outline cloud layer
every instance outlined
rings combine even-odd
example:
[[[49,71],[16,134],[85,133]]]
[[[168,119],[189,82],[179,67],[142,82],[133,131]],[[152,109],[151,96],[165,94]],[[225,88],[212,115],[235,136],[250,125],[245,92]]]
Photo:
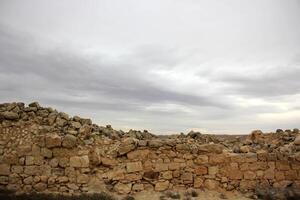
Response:
[[[291,128],[299,126],[300,114],[300,80],[300,39],[295,34],[300,32],[300,28],[292,25],[299,23],[299,3],[293,1],[282,5],[281,1],[267,1],[250,3],[250,10],[258,8],[256,16],[246,11],[229,14],[229,10],[244,9],[246,5],[240,5],[237,0],[225,5],[191,1],[159,4],[155,1],[146,7],[137,3],[127,8],[132,12],[127,12],[115,4],[100,1],[101,7],[87,5],[83,9],[78,1],[73,4],[64,1],[60,4],[48,3],[45,11],[45,4],[33,1],[35,8],[5,0],[0,13],[0,101],[23,101],[28,102],[36,100],[64,111],[93,118],[94,122],[102,124],[112,124],[115,128],[125,129],[132,128],[147,129],[160,134],[185,131],[192,129],[216,133],[247,133],[253,129],[273,130],[277,128]],[[93,25],[89,32],[74,27],[74,23],[78,23],[84,28]],[[177,11],[182,11],[182,17],[178,19],[179,28],[171,17],[177,18]],[[274,9],[266,13],[262,10],[268,6]],[[66,6],[72,7],[74,13],[67,9]],[[155,29],[166,25],[170,26],[163,29]],[[174,34],[166,35],[171,29]],[[256,26],[259,33],[253,32]],[[274,29],[278,31],[269,36]],[[75,19],[69,19],[72,13]],[[80,8],[83,12],[78,16]],[[76,21],[79,16],[84,18]],[[43,21],[48,19],[48,25]],[[144,24],[139,26],[133,23]],[[146,43],[145,36],[149,39]],[[54,11],[60,15],[50,12]]]

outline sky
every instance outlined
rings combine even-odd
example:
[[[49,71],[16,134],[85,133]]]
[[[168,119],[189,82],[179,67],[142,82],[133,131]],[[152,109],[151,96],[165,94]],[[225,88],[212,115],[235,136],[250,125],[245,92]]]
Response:
[[[193,130],[205,133],[226,134],[247,134],[254,130],[273,131],[279,128],[285,129],[300,128],[300,1],[296,0],[205,0],[125,0],[61,0],[57,1],[45,0],[0,0],[0,102],[26,102],[38,101],[42,106],[49,107],[74,115],[90,118],[99,125],[111,124],[113,128],[126,130],[133,129],[146,130],[158,134],[167,134],[185,132]]]

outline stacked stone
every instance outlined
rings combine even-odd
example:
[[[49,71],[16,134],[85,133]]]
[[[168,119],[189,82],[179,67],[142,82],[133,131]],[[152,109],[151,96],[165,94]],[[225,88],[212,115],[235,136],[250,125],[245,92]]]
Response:
[[[226,190],[253,190],[258,186],[269,186],[283,188],[290,185],[300,188],[300,136],[297,130],[266,134],[256,131],[240,142],[237,151],[226,141],[222,142],[214,137],[203,136],[199,133],[190,133],[186,136],[178,135],[167,137],[154,136],[146,131],[136,131],[132,130],[127,133],[113,130],[111,126],[102,127],[92,124],[91,120],[77,117],[70,117],[66,114],[49,108],[43,108],[37,103],[33,103],[26,107],[22,103],[0,104],[0,187],[21,192],[49,192],[67,194],[72,194],[110,190],[123,194],[135,193],[144,190],[162,191],[171,189],[173,190],[187,188],[204,188],[215,190],[222,188]],[[207,139],[211,143],[204,143]],[[270,149],[264,147],[269,144]]]

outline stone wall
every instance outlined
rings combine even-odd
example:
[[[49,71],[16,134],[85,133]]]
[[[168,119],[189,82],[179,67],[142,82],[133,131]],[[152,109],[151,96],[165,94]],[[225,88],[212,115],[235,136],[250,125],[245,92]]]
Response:
[[[38,103],[33,103],[26,107],[21,103],[0,104],[0,187],[21,192],[36,192],[71,193],[97,192],[109,190],[122,194],[134,193],[144,190],[164,191],[170,189],[174,190],[185,188],[204,188],[215,190],[222,188],[226,190],[252,190],[259,186],[284,187],[291,185],[300,188],[300,144],[299,131],[286,131],[282,133],[263,134],[256,131],[244,140],[223,141],[193,132],[187,136],[181,135],[175,135],[166,137],[153,135],[147,132],[133,131],[125,132],[113,130],[110,125],[103,127],[92,124],[91,120],[68,116],[51,108],[41,108]],[[241,144],[238,151],[234,149],[237,143]],[[268,141],[272,137],[272,142]]]

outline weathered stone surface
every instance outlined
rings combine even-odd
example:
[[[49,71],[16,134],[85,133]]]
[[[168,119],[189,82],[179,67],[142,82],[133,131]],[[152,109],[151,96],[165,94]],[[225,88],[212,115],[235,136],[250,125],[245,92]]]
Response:
[[[51,135],[47,135],[45,138],[46,146],[48,148],[60,147],[61,145],[61,137],[55,134]]]
[[[118,151],[119,155],[123,155],[135,149],[137,144],[137,140],[136,140],[133,138],[127,138],[125,139],[124,139],[119,147]]]
[[[142,171],[143,169],[142,163],[140,161],[138,162],[131,162],[126,164],[126,168],[128,173]]]
[[[114,189],[117,193],[122,194],[129,194],[131,191],[132,185],[130,182],[129,184],[117,183],[114,187]]]
[[[66,148],[73,148],[75,147],[77,142],[77,138],[74,136],[69,134],[65,136],[62,141],[62,146]]]
[[[219,144],[204,144],[199,146],[198,147],[198,151],[202,153],[216,153],[218,154],[223,152],[224,146]]]
[[[9,175],[10,173],[10,165],[6,164],[0,164],[0,175]]]
[[[169,181],[159,181],[161,182],[157,182],[155,185],[155,191],[164,191],[168,189],[169,187],[169,183],[170,185]]]
[[[203,178],[199,177],[195,177],[194,180],[194,186],[195,188],[199,188],[203,186],[204,181]]]
[[[208,173],[208,171],[207,167],[204,166],[200,166],[196,168],[195,169],[194,171],[196,175],[204,175]]]
[[[205,188],[206,188],[210,190],[214,190],[218,188],[219,184],[219,182],[215,180],[210,179],[206,179],[204,183]]]
[[[294,143],[296,145],[300,145],[300,135],[299,135],[295,138]]]
[[[5,111],[7,112],[0,113],[0,115],[1,115],[6,119],[11,120],[15,120],[19,118],[19,115],[17,113],[13,112]]]
[[[47,187],[47,184],[43,183],[42,184],[41,182],[36,184],[32,187],[37,191],[40,192],[44,191]]]
[[[77,176],[77,183],[81,184],[88,183],[89,179],[89,176],[85,174],[81,174]]]
[[[188,134],[161,136],[153,135],[147,131],[139,131],[131,130],[127,132],[114,130],[110,125],[102,127],[79,117],[70,117],[66,114],[50,108],[43,108],[36,104],[31,107],[27,107],[19,103],[0,104],[0,179],[1,189],[15,189],[19,192],[52,192],[64,194],[75,194],[113,190],[121,194],[128,194],[146,190],[164,191],[169,189],[206,188],[219,191],[232,190],[241,190],[247,192],[253,192],[258,184],[267,187],[283,188],[289,186],[300,187],[300,146],[297,141],[299,137],[299,130],[282,130],[275,133],[263,133],[259,131],[254,131],[248,136],[220,136],[203,134],[192,132]],[[4,111],[17,114],[18,118],[13,117],[10,119],[3,116]]]
[[[89,167],[89,160],[88,156],[74,156],[70,158],[70,166],[72,167],[76,167],[80,168]]]
[[[113,159],[104,157],[100,159],[102,160],[101,161],[103,166],[112,168],[117,165],[117,161]]]

